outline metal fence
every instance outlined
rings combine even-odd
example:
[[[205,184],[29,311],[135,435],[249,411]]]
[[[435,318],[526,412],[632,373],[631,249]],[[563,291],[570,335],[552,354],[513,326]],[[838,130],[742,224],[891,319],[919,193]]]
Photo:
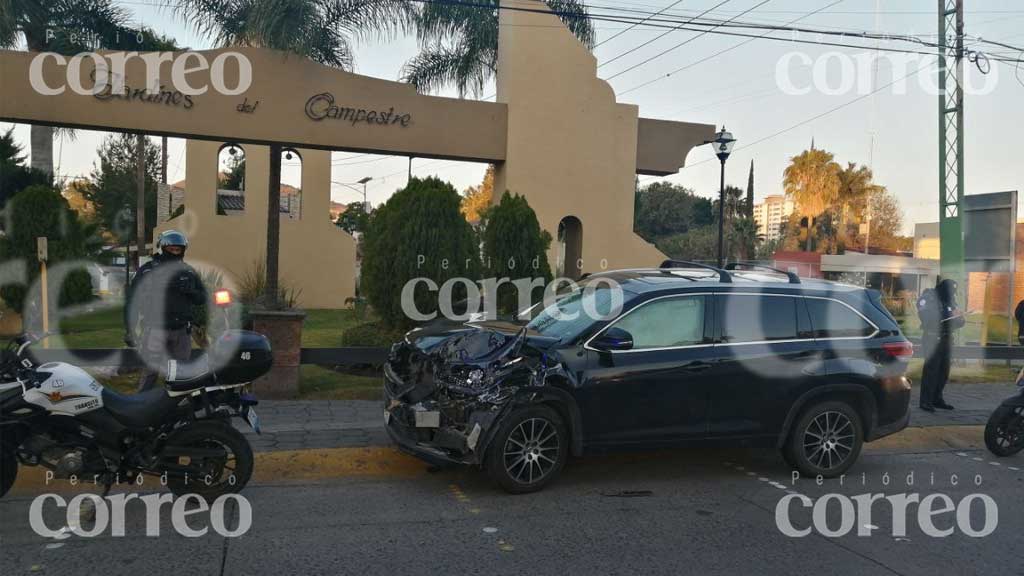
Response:
[[[39,362],[59,361],[71,363],[80,366],[119,366],[131,368],[141,367],[142,363],[134,350],[124,349],[34,349],[32,353]],[[349,348],[305,348],[301,349],[300,364],[305,365],[332,366],[381,366],[385,361],[390,351],[386,348],[364,347],[351,347]],[[964,345],[953,347],[953,358],[958,359],[983,360],[1024,360],[1024,346],[989,345],[984,347],[980,346]],[[920,349],[920,342],[911,339],[914,343],[916,348]]]
[[[130,368],[137,368],[143,365],[135,349],[53,349],[33,348],[32,353],[38,362],[60,361],[82,366],[118,366]],[[351,347],[349,348],[303,348],[301,352],[300,363],[304,365],[339,366],[382,365],[386,359],[389,351],[387,348],[364,347]],[[202,354],[197,349],[192,355]]]

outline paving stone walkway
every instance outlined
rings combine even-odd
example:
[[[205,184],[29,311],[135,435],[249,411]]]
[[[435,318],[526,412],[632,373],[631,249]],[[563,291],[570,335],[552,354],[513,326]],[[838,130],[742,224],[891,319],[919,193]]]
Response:
[[[261,401],[258,408],[263,430],[262,435],[257,435],[239,420],[234,423],[247,435],[256,451],[274,451],[353,447],[385,446],[390,443],[384,428],[381,401],[350,400],[346,401]],[[945,392],[946,400],[957,408],[953,411],[937,411],[934,415],[918,409],[919,387],[915,384],[912,400],[911,427],[984,425],[991,413],[1002,400],[1014,394],[1016,389],[1011,383],[998,384],[949,384]]]

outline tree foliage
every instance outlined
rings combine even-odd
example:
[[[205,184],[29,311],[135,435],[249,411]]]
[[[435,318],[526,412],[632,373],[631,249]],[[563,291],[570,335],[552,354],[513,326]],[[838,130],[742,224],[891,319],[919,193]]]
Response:
[[[655,182],[641,189],[638,194],[635,221],[635,232],[648,241],[656,243],[659,239],[682,233],[711,224],[714,219],[712,212],[712,202],[708,199],[697,196],[692,190],[667,182]]]
[[[34,185],[51,186],[53,182],[52,176],[43,171],[34,169],[26,166],[22,148],[15,140],[13,136],[13,127],[0,136],[0,209],[6,204],[7,200],[22,190]]]
[[[88,183],[81,188],[82,196],[94,206],[97,221],[103,230],[111,234],[120,242],[135,241],[137,234],[135,219],[138,183],[136,159],[137,155],[136,136],[129,134],[113,134],[106,138],[98,151],[99,165],[94,167]],[[146,241],[151,240],[153,228],[157,225],[157,184],[160,178],[160,151],[158,146],[149,139],[144,138],[145,169],[145,188],[146,210],[145,219]]]
[[[350,70],[353,65],[353,51],[350,39],[386,36],[409,29],[415,18],[415,3],[403,0],[264,0],[180,0],[174,4],[176,12],[200,34],[212,39],[215,44],[222,46],[248,46],[274,49],[301,55],[328,66]]]
[[[435,92],[445,87],[454,86],[461,97],[469,94],[480,95],[488,81],[494,76],[497,65],[499,27],[498,22],[498,0],[484,0],[478,3],[424,2],[414,21],[421,50],[418,55],[405,64],[402,71],[403,81],[414,84],[420,92]],[[578,0],[545,0],[546,5],[552,9],[575,36],[589,48],[594,45],[595,33],[586,5]]]
[[[362,288],[377,314],[390,326],[410,325],[411,321],[403,311],[402,292],[407,283],[418,278],[429,278],[439,287],[452,278],[467,278],[474,282],[479,277],[480,267],[478,244],[473,229],[460,212],[461,197],[451,185],[431,176],[425,179],[414,178],[371,215],[364,239],[364,258],[362,272]],[[430,292],[424,282],[418,282],[412,298],[420,314],[429,314],[439,309],[439,292]],[[465,298],[465,288],[457,286],[452,296],[453,302]]]
[[[48,237],[48,261],[51,266],[60,262],[85,258],[95,253],[99,245],[95,226],[84,224],[57,190],[50,186],[36,186],[23,190],[12,199],[9,208],[12,225],[0,239],[0,262],[25,262],[28,282],[7,284],[0,288],[0,294],[7,306],[20,313],[26,304],[38,307],[39,293],[29,293],[29,288],[39,275],[37,260],[37,237]],[[87,271],[80,270],[70,274],[62,286],[50,285],[49,290],[54,305],[58,302],[63,306],[82,303],[92,299],[92,288]]]
[[[717,226],[703,226],[684,233],[676,234],[659,239],[656,243],[657,248],[666,254],[669,258],[683,260],[714,263],[717,252]]]
[[[236,154],[230,156],[227,162],[226,169],[219,178],[218,185],[219,189],[243,192],[245,191],[246,173],[246,160],[244,154]]]
[[[543,284],[532,291],[529,301],[536,302],[542,298],[544,287],[553,279],[547,256],[552,240],[550,233],[541,228],[535,212],[529,205],[525,197],[504,192],[500,202],[488,211],[482,234],[484,272],[487,277],[500,279],[507,278],[513,281],[521,279],[543,279]],[[502,284],[498,289],[497,307],[500,312],[512,313],[518,310],[519,293],[516,287],[510,284]]]
[[[882,186],[874,182],[871,169],[851,162],[842,167],[828,151],[811,148],[794,158],[783,175],[787,194],[796,202],[797,210],[786,229],[791,232],[782,242],[787,249],[803,249],[829,253],[843,253],[848,247],[863,251],[866,238],[861,227],[868,222],[869,206],[871,207],[871,247],[895,250],[906,246],[906,239],[900,236],[902,229],[902,215],[897,199]],[[823,190],[819,195],[814,190]]]
[[[347,205],[346,210],[339,215],[335,222],[336,225],[350,234],[365,231],[369,221],[369,215],[366,211],[364,203],[359,202],[355,202]]]
[[[461,205],[461,210],[468,222],[476,224],[480,222],[484,216],[484,213],[492,206],[495,169],[494,165],[489,165],[486,172],[482,183],[478,186],[469,187],[464,193]]]

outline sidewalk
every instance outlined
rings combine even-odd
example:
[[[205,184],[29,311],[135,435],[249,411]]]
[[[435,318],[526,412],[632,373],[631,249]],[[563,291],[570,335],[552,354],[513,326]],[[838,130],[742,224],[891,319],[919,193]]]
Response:
[[[335,448],[363,448],[389,445],[383,422],[383,407],[380,401],[353,400],[349,401],[262,401],[258,407],[263,433],[259,436],[241,422],[235,423],[248,437],[256,452]],[[946,400],[957,408],[953,411],[938,410],[933,414],[918,409],[919,388],[915,386],[911,403],[911,427],[961,426],[984,425],[992,411],[1006,398],[1014,394],[1017,389],[1010,383],[1000,384],[949,384],[945,393]]]

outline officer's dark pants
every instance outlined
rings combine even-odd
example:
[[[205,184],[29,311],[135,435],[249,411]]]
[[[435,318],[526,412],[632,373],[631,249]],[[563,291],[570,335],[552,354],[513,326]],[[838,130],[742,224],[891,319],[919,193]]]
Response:
[[[937,336],[925,334],[922,339],[923,351],[925,355],[925,361],[922,376],[922,383],[920,405],[925,406],[944,403],[943,391],[949,378],[950,366],[950,360],[952,349],[952,338],[948,336]]]
[[[191,335],[186,328],[172,330],[156,329],[145,329],[140,345],[139,352],[144,364],[143,370],[139,381],[138,392],[143,392],[151,389],[156,385],[159,375],[165,372],[168,360],[186,361],[190,359],[191,353]]]

